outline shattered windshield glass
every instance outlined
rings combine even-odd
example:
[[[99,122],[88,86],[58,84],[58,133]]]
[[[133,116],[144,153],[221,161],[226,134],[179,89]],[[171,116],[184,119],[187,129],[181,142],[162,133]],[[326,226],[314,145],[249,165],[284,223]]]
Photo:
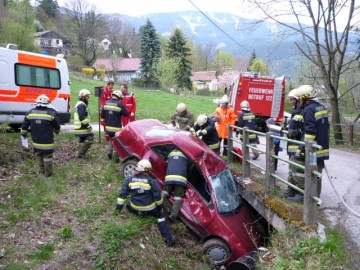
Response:
[[[227,169],[217,175],[210,177],[212,182],[212,186],[215,194],[217,208],[219,213],[235,213],[239,208],[241,200],[237,192],[236,184],[234,179],[230,171]]]

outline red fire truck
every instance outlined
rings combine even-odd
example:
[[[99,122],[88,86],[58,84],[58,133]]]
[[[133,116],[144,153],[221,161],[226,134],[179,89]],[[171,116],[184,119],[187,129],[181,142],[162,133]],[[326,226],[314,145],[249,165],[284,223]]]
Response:
[[[251,110],[256,115],[256,124],[259,131],[266,131],[266,120],[271,117],[276,119],[274,121],[281,123],[283,119],[285,95],[285,78],[284,76],[276,78],[272,76],[262,76],[258,73],[247,72],[245,73],[241,73],[237,79],[233,83],[230,87],[230,91],[229,95],[230,99],[230,103],[234,109],[235,113],[241,111],[240,104],[243,100],[247,100],[249,102]]]

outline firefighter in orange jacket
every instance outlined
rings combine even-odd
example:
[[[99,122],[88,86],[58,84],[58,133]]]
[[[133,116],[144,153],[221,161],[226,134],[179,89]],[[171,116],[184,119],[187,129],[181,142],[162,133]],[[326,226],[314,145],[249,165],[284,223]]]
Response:
[[[122,120],[123,120],[123,126],[125,126],[129,123],[135,121],[136,103],[135,97],[134,94],[129,92],[127,84],[122,84],[121,87],[121,89],[123,96],[122,102],[125,106],[128,112],[128,116],[124,116]]]
[[[216,127],[220,140],[223,140],[223,156],[227,156],[228,148],[228,126],[229,124],[234,125],[236,120],[237,116],[233,109],[229,104],[229,99],[227,95],[224,95],[220,100],[220,105],[215,111],[214,115],[214,119],[217,123]]]

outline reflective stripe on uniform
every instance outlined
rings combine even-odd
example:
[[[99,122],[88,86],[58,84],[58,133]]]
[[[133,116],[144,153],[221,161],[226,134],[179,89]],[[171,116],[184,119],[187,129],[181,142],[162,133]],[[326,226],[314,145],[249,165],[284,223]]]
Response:
[[[149,205],[145,206],[140,206],[134,205],[131,201],[130,203],[131,207],[136,210],[143,211],[150,211],[156,208],[156,206],[155,202]]]
[[[33,146],[38,149],[45,150],[52,150],[54,149],[54,145],[53,143],[51,144],[44,144],[34,143],[33,141]]]

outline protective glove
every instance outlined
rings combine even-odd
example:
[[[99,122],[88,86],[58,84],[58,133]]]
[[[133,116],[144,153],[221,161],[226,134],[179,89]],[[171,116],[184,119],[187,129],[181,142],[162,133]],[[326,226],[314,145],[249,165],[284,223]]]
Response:
[[[91,131],[92,130],[92,126],[90,124],[87,128],[88,131]]]
[[[288,138],[300,138],[301,136],[301,131],[300,129],[292,130],[294,129],[289,129],[288,132]]]
[[[121,204],[117,204],[115,210],[119,212],[121,212],[123,208],[123,205]]]
[[[199,131],[198,130],[196,134],[198,137],[203,136],[203,132],[200,130]]]
[[[193,136],[196,136],[196,133],[194,129],[192,128],[189,130]]]

